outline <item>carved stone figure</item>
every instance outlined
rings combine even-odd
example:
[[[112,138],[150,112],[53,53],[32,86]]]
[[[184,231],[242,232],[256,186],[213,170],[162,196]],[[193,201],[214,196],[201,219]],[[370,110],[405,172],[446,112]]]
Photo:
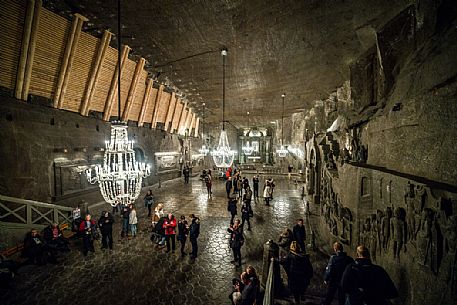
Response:
[[[377,246],[377,241],[378,229],[376,219],[376,214],[372,214],[370,218],[371,226],[371,228],[369,236],[369,244],[368,244],[370,251],[372,260],[376,260]]]
[[[418,240],[417,244],[418,248],[418,259],[420,264],[429,266],[432,259],[432,229],[434,220],[433,211],[429,208],[425,208],[422,213],[421,226],[420,230],[418,234]]]
[[[385,251],[387,251],[390,238],[390,223],[392,216],[392,210],[390,207],[386,207],[386,212],[381,222],[382,222],[381,234],[382,240],[382,246]]]
[[[400,253],[403,248],[406,251],[405,243],[406,245],[406,226],[405,222],[402,218],[402,209],[397,207],[395,210],[395,217],[390,220],[390,227],[393,250],[394,258],[400,259]]]
[[[444,239],[444,249],[445,253],[442,266],[440,270],[444,271],[444,278],[447,284],[447,289],[445,293],[449,299],[454,300],[457,295],[457,215],[452,215],[448,217],[443,213],[443,215],[440,215],[438,219],[441,225],[439,226],[441,227]]]

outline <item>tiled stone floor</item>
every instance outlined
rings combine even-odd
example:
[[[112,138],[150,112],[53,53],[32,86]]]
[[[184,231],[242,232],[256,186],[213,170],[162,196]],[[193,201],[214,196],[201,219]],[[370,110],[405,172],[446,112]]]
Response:
[[[229,224],[230,216],[226,209],[225,185],[223,181],[215,181],[213,185],[213,198],[208,200],[204,184],[196,178],[191,179],[190,184],[185,184],[179,179],[162,183],[161,188],[152,187],[156,203],[164,201],[166,212],[171,212],[178,216],[193,213],[201,218],[201,234],[199,240],[199,257],[193,261],[188,257],[181,258],[178,248],[174,255],[154,248],[149,238],[147,211],[142,205],[142,200],[137,204],[139,217],[139,235],[133,239],[120,239],[120,218],[116,215],[116,223],[113,231],[115,238],[114,251],[102,251],[96,241],[96,252],[84,257],[80,251],[78,240],[73,245],[72,251],[62,257],[57,265],[35,266],[25,266],[21,268],[18,276],[8,290],[0,290],[2,304],[26,305],[35,304],[65,305],[70,304],[162,304],[166,305],[183,304],[195,305],[200,304],[229,304],[228,295],[231,290],[231,278],[239,276],[240,272],[250,263],[261,273],[262,269],[263,244],[269,239],[277,240],[280,231],[286,227],[292,227],[295,223],[296,218],[303,217],[304,210],[299,186],[279,176],[275,176],[276,185],[274,199],[269,207],[265,206],[261,200],[253,202],[254,218],[252,222],[252,231],[245,231],[246,243],[242,249],[243,267],[238,268],[231,264],[232,254],[228,245],[229,235],[226,230]],[[323,296],[322,274],[327,258],[319,253],[310,253],[315,270],[315,274],[308,292],[310,298]],[[92,214],[99,216],[101,210],[108,207],[103,205],[91,210]]]

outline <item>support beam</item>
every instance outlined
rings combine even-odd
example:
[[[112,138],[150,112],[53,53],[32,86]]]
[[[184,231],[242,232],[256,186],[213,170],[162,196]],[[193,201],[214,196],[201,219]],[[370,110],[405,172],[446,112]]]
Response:
[[[132,79],[128,93],[126,103],[121,117],[123,121],[128,121],[129,114],[132,107],[137,87],[140,74],[143,69],[145,64],[145,59],[141,57],[137,64]]]
[[[20,99],[27,100],[28,96],[31,79],[33,65],[36,45],[37,38],[37,34],[42,6],[42,0],[36,0],[34,8],[34,15],[31,28],[30,39],[28,48],[27,59],[25,68],[23,84],[22,89],[22,94]]]
[[[16,77],[15,96],[18,100],[22,98],[22,93],[25,73],[27,58],[29,50],[29,46],[32,26],[32,22],[34,18],[35,0],[28,0],[27,3],[26,14],[25,18],[23,31],[21,48],[20,55]]]
[[[170,132],[172,120],[173,120],[173,116],[176,105],[176,97],[175,92],[172,92],[170,96],[170,99],[167,113],[165,121],[165,131],[166,131]]]
[[[110,118],[112,110],[112,107],[117,96],[118,73],[119,69],[121,69],[121,74],[122,76],[122,71],[124,67],[124,64],[127,58],[130,51],[131,50],[129,46],[125,45],[124,45],[121,52],[121,63],[117,63],[111,82],[111,85],[109,90],[107,99],[105,103],[104,113],[103,116],[103,120],[108,121]]]
[[[160,106],[163,92],[164,89],[164,85],[160,85],[157,93],[156,100],[152,116],[151,128],[156,128],[157,123],[157,119]]]
[[[184,134],[186,130],[190,129],[190,125],[192,117],[192,111],[189,107],[187,114],[187,115],[184,126],[184,132],[183,130]]]
[[[178,130],[180,116],[182,112],[182,103],[180,99],[178,98],[176,98],[175,108],[174,111],[172,121],[171,128],[170,132],[173,133]]]
[[[143,126],[144,122],[144,118],[145,116],[146,110],[149,104],[149,100],[151,99],[152,91],[152,86],[153,82],[152,79],[148,79],[147,81],[147,85],[143,99],[141,108],[138,119],[138,125],[139,127]]]
[[[184,134],[185,127],[184,129],[185,120],[187,115],[187,100],[184,104],[183,108],[182,109],[182,113],[181,111],[178,127],[178,134]]]
[[[196,119],[196,113],[193,113],[192,116],[191,121],[189,127],[189,136],[193,135],[192,134],[192,130],[194,127]]]
[[[108,31],[104,31],[104,33],[98,47],[97,55],[95,63],[92,68],[89,80],[89,83],[84,96],[80,109],[80,114],[86,116],[87,116],[90,110],[91,102],[94,95],[96,86],[97,86],[100,73],[103,62],[105,57],[106,51],[109,46],[112,37],[112,33]]]
[[[68,38],[66,47],[64,55],[62,62],[54,98],[54,107],[60,109],[64,106],[63,105],[67,84],[68,85],[69,78],[75,54],[83,23],[89,20],[83,16],[79,14],[74,14],[74,18],[72,22],[72,26],[70,35]]]
[[[200,122],[200,118],[198,117],[195,124],[194,136],[197,137],[198,137],[199,127]]]

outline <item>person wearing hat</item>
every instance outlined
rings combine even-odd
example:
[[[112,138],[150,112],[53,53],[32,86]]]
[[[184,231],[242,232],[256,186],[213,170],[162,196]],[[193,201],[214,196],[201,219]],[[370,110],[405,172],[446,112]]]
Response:
[[[288,286],[294,297],[295,304],[300,304],[300,300],[301,296],[305,293],[308,286],[313,275],[313,268],[309,259],[309,255],[302,252],[299,246],[296,241],[292,241],[289,252],[284,260],[280,262],[283,266],[288,276]]]

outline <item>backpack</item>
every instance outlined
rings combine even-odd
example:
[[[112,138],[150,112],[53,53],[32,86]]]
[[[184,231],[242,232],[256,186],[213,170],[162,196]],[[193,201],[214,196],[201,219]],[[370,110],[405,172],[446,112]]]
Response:
[[[208,175],[206,176],[205,177],[205,183],[208,184],[210,183],[210,180]]]

